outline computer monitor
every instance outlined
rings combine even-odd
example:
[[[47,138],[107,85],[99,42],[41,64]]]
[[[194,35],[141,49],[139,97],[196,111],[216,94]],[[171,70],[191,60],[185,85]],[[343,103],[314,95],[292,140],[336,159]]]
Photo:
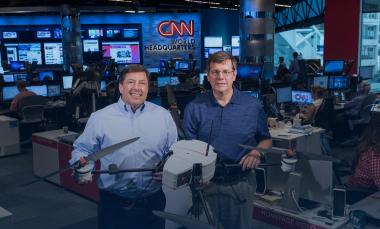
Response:
[[[19,92],[16,86],[4,86],[2,89],[3,101],[8,101],[13,99]]]
[[[105,92],[106,90],[106,81],[104,80],[102,80],[100,84],[100,88],[101,92]]]
[[[204,39],[204,47],[218,47],[222,48],[223,42],[223,38],[220,36],[205,36]]]
[[[256,90],[252,90],[254,91],[242,91],[243,93],[256,98],[257,99],[261,98],[260,97],[260,91]]]
[[[64,76],[62,77],[63,85],[63,89],[66,90],[70,90],[72,88],[73,80],[73,76]]]
[[[176,61],[175,64],[175,70],[184,71],[188,71],[190,66],[189,62],[187,61]]]
[[[262,68],[260,65],[254,64],[238,64],[237,67],[237,78],[251,78],[256,79],[260,78],[262,70]]]
[[[204,51],[204,55],[206,59],[210,57],[209,56],[217,52],[222,51],[222,47],[217,47],[219,48],[205,48]]]
[[[292,101],[292,91],[291,87],[280,87],[276,88],[276,102],[279,103],[288,103]]]
[[[234,47],[240,47],[240,36],[232,36],[231,39],[231,46]]]
[[[15,82],[14,75],[12,74],[4,74],[3,77],[3,81],[9,83]]]
[[[25,62],[23,61],[11,61],[9,67],[11,72],[12,71],[16,71],[14,72],[21,71],[25,71]]]
[[[319,77],[314,77],[314,80],[313,85],[315,86],[319,86],[319,87],[327,89],[328,87],[328,77],[326,76],[317,76]]]
[[[239,57],[240,53],[240,47],[232,47],[232,51],[231,52],[232,56],[237,57]]]
[[[324,64],[324,74],[327,75],[331,75],[342,74],[344,66],[344,60],[326,60]]]
[[[334,90],[347,89],[348,87],[348,77],[344,76],[330,76],[329,79],[329,89]]]
[[[313,100],[311,92],[305,91],[292,90],[292,103],[310,104],[314,101]]]
[[[175,77],[165,76],[163,77],[158,77],[157,80],[157,86],[160,87],[164,87],[169,84],[170,85],[174,86],[179,84],[179,82],[178,77]]]
[[[148,72],[151,73],[159,73],[160,72],[160,68],[156,67],[157,68],[147,68]]]
[[[42,71],[44,72],[39,72],[39,81],[52,80],[54,80],[54,75],[52,71]]]
[[[22,80],[26,81],[28,77],[28,74],[15,74],[14,77],[16,80]]]
[[[35,86],[30,86],[26,87],[28,90],[33,92],[40,96],[45,96],[46,98],[47,94],[47,85],[33,85]]]
[[[124,38],[131,39],[137,39],[138,37],[138,29],[134,28],[136,29],[125,29],[123,30],[123,34]]]
[[[50,97],[60,97],[61,95],[60,85],[47,85],[47,96]]]
[[[199,84],[202,85],[203,85],[204,81],[207,77],[207,73],[199,73]]]

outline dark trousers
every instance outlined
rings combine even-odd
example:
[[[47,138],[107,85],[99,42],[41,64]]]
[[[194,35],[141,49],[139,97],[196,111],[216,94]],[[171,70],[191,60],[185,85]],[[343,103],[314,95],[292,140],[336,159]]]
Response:
[[[98,205],[98,229],[147,229],[153,228],[158,229],[165,229],[165,220],[153,215],[152,211],[155,210],[163,211],[165,207],[165,197],[162,190],[144,199],[127,199],[114,194],[108,191],[100,190],[100,197]]]

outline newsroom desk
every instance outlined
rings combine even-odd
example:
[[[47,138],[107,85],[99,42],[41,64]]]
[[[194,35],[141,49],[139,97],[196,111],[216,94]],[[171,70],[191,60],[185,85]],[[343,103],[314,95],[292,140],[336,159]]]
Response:
[[[316,127],[312,127],[311,131],[307,133],[290,133],[291,127],[286,125],[281,128],[276,128],[270,129],[270,132],[274,146],[282,148],[294,148],[298,151],[303,152],[308,152],[318,154],[322,154],[321,145],[321,134],[325,132],[325,130],[321,128]]]
[[[70,137],[74,140],[77,133],[69,131],[66,135],[61,128],[60,130],[55,130],[36,133],[32,134],[33,152],[33,160],[34,174],[39,177],[43,177],[52,172],[66,168],[71,157],[72,145],[73,142],[66,142],[62,141],[63,138]],[[93,200],[98,201],[98,188],[96,182],[99,175],[94,175],[93,180],[90,184],[80,185],[75,182],[72,176],[72,171],[68,170],[58,175],[53,176],[47,179],[49,181],[62,186],[67,189]],[[99,169],[99,163],[97,163],[95,168]]]

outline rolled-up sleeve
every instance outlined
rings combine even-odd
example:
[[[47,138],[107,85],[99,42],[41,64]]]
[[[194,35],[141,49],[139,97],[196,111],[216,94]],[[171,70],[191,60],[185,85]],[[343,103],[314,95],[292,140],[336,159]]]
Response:
[[[74,143],[73,146],[74,149],[71,154],[71,158],[69,162],[71,165],[80,159],[80,157],[85,157],[91,154],[100,150],[99,131],[98,132],[99,126],[100,124],[95,122],[97,122],[96,117],[95,115],[91,115],[87,123],[84,131],[78,138]]]

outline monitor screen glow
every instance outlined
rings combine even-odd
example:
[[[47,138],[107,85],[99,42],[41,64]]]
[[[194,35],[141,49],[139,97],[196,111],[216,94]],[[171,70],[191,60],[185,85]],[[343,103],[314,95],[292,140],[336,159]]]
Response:
[[[318,77],[314,77],[314,81],[313,85],[315,86],[319,86],[319,87],[327,89],[328,87],[328,77],[326,76],[320,76]]]
[[[18,35],[17,37],[17,32],[8,32],[4,31],[3,34],[3,39],[17,39]]]
[[[99,41],[95,39],[90,40],[88,39],[84,39],[83,42],[83,48],[84,52],[99,52]]]
[[[30,63],[34,62],[32,61],[37,61],[37,64],[41,65],[42,63],[42,59],[41,44],[39,43],[22,43],[18,44],[18,51],[19,61],[27,61]]]
[[[172,77],[166,76],[168,77],[158,77],[157,80],[157,86],[159,87],[163,87],[169,84],[170,85],[178,85],[179,83],[178,77]]]
[[[210,36],[205,36],[204,39],[204,47],[218,47],[222,48],[223,44],[223,40],[222,37]]]
[[[202,85],[203,85],[205,77],[206,79],[207,77],[207,73],[199,73],[199,84]]]
[[[175,65],[175,69],[178,70],[189,70],[189,62],[187,61],[176,61]]]
[[[237,77],[240,78],[256,78],[256,79],[260,78],[262,69],[260,65],[248,64],[239,64],[237,67]]]
[[[240,36],[232,36],[231,41],[231,46],[234,47],[240,47]]]
[[[28,90],[33,92],[37,94],[37,95],[44,96],[46,97],[47,95],[47,85],[36,85],[34,86],[30,86],[26,87]]]
[[[94,38],[103,37],[103,30],[101,29],[89,29],[88,32],[88,37],[90,38]]]
[[[324,73],[328,75],[329,74],[341,74],[343,71],[344,65],[344,61],[342,60],[326,60],[324,66]]]
[[[48,30],[44,31],[37,31],[36,34],[37,38],[51,38],[51,32]]]
[[[139,42],[125,42],[122,41],[118,42],[103,42],[102,44],[102,48],[104,55],[104,57],[110,57],[115,60],[116,63],[121,64],[129,64],[136,63],[136,64],[141,62],[140,55],[140,51]]]
[[[314,101],[313,100],[311,92],[305,91],[299,91],[293,90],[292,93],[292,103],[310,104]]]
[[[12,100],[19,92],[16,86],[4,86],[3,89],[3,100],[5,101]]]
[[[11,61],[10,66],[9,66],[11,71],[24,71],[25,69],[25,63],[22,61]]]
[[[73,76],[64,76],[62,77],[63,83],[63,87],[65,90],[70,89],[72,88],[73,80]]]
[[[329,89],[336,90],[342,89],[346,89],[348,86],[348,80],[346,76],[332,76],[330,77],[329,78]]]
[[[44,50],[45,64],[48,65],[58,65],[63,64],[63,48],[62,43],[44,43]]]
[[[281,88],[277,88],[276,91],[276,98],[277,103],[287,103],[292,101],[292,92],[291,87],[283,87]]]
[[[39,72],[39,81],[50,80],[54,80],[54,75],[52,71],[42,71],[44,72]]]
[[[61,85],[48,85],[47,88],[48,92],[47,90],[47,96],[50,97],[59,97],[61,95],[60,86]]]
[[[14,82],[15,80],[14,79],[14,75],[12,74],[4,74],[3,77],[4,82]]]

